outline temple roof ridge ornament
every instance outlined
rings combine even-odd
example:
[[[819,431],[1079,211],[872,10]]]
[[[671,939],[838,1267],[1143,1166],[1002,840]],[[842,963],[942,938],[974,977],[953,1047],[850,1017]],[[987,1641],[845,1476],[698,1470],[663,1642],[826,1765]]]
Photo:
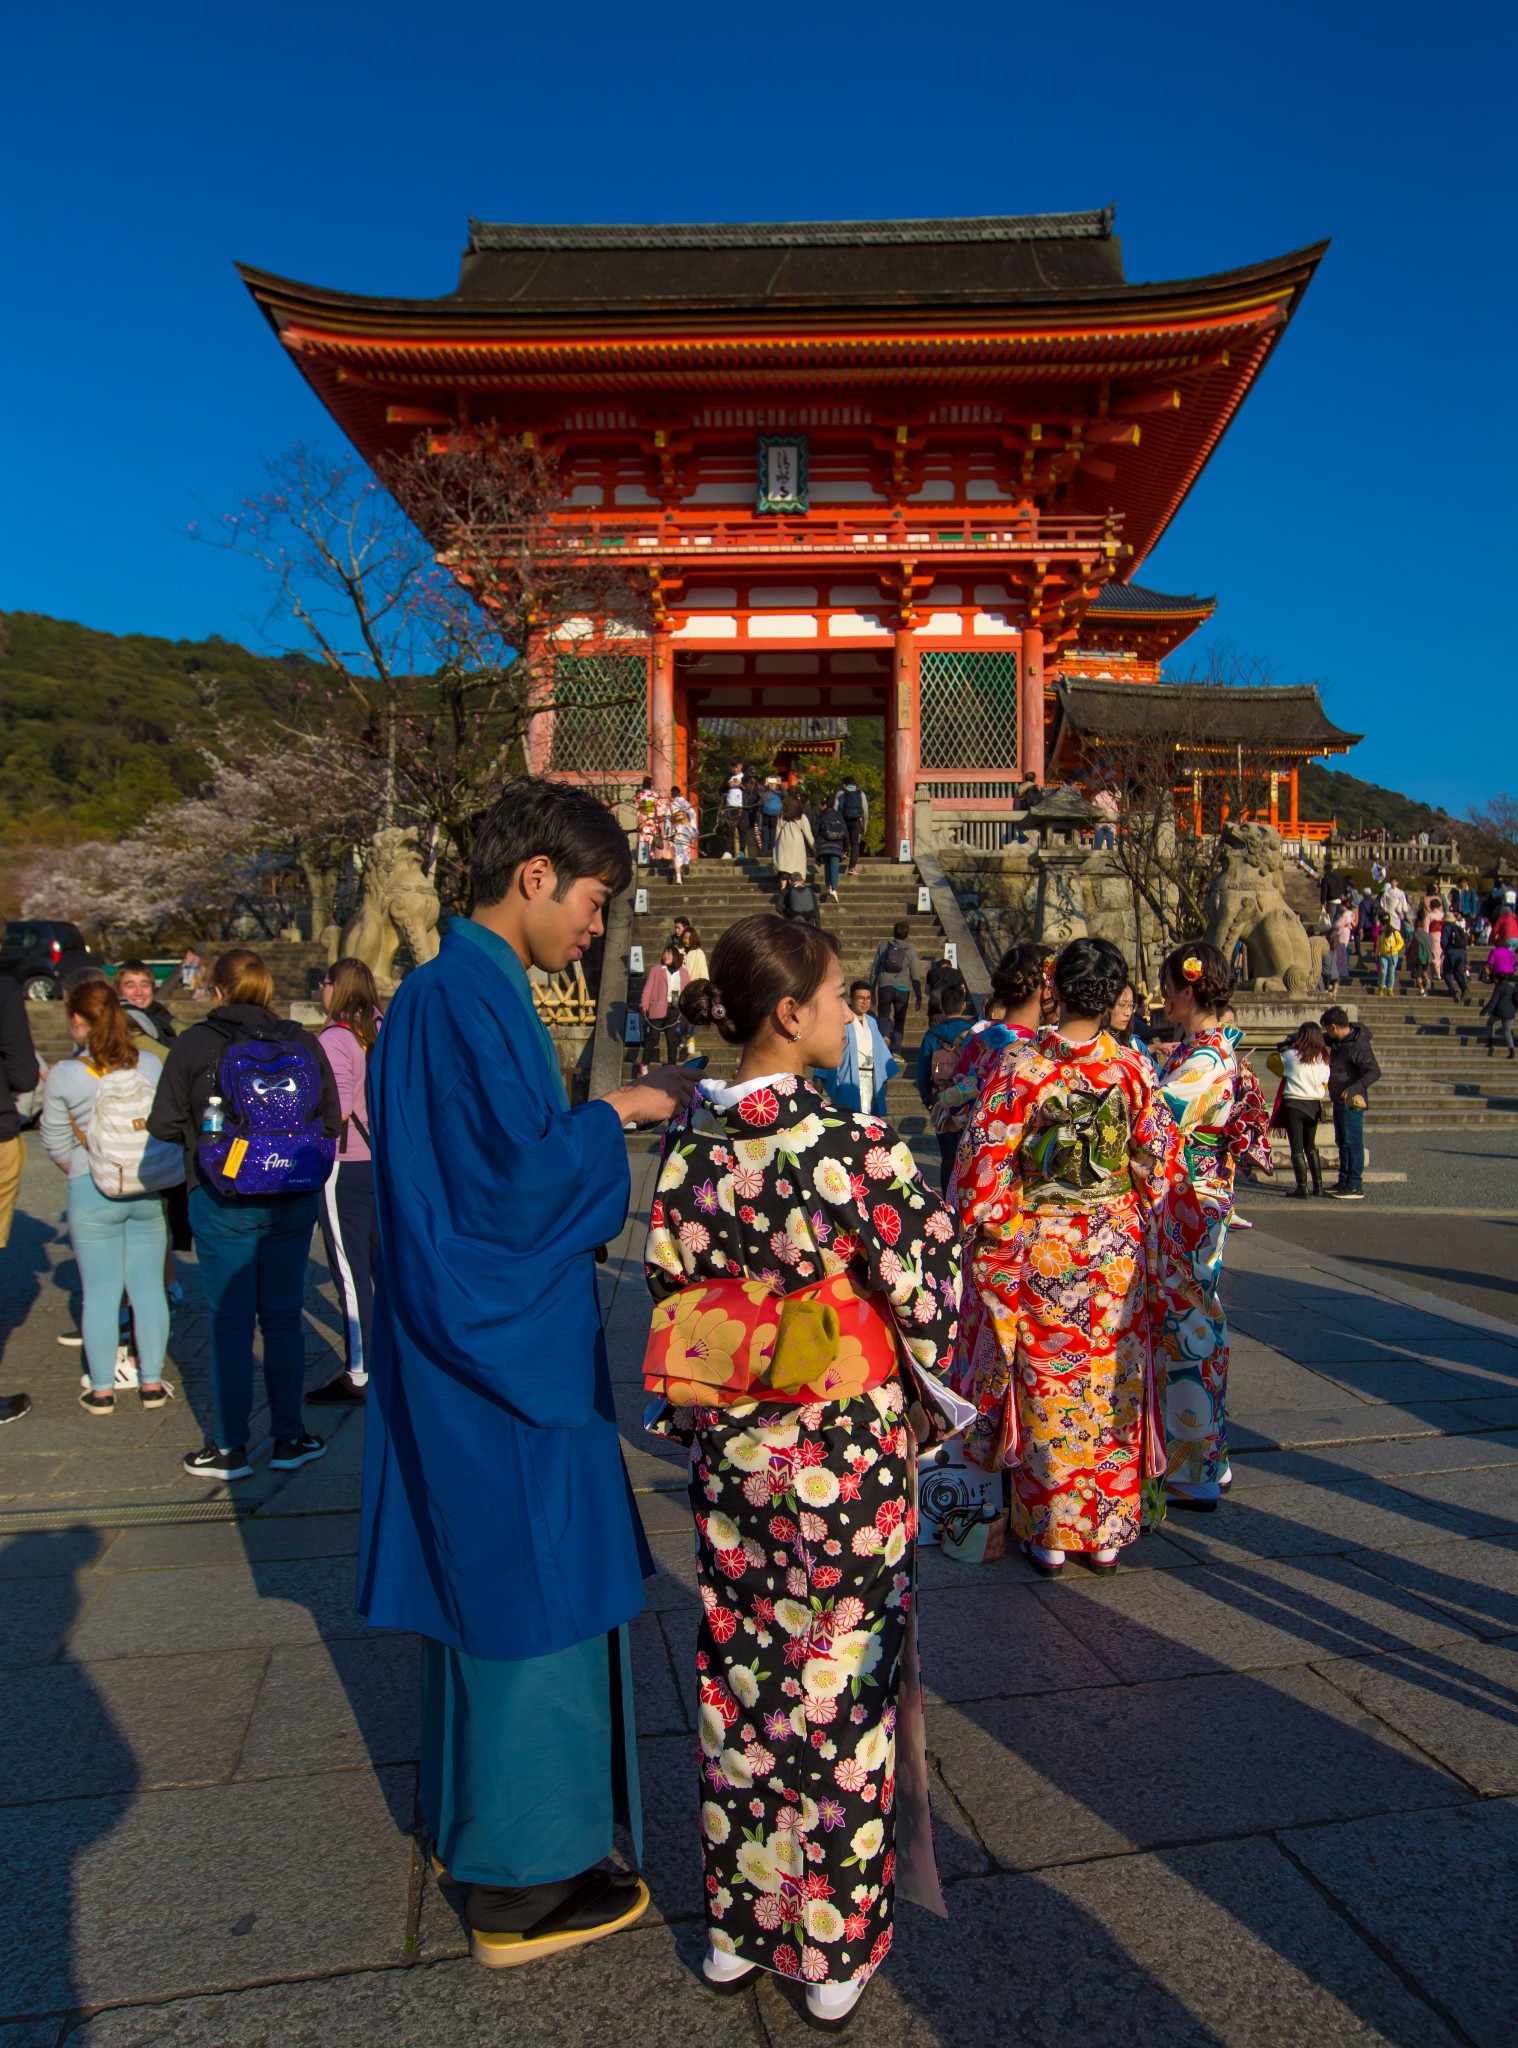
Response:
[[[1089,239],[1110,238],[1116,208],[1108,207],[1071,213],[894,220],[755,223],[553,224],[487,222],[470,217],[470,250],[643,250],[820,247]]]

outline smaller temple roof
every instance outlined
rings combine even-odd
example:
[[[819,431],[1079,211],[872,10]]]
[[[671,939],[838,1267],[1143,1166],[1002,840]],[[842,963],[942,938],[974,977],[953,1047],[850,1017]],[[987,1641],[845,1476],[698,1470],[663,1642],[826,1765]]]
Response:
[[[1061,725],[1080,738],[1103,742],[1174,738],[1183,751],[1217,747],[1274,750],[1306,757],[1346,751],[1363,737],[1336,727],[1324,713],[1316,686],[1308,684],[1254,688],[1209,685],[1060,679],[1056,692]]]
[[[1086,616],[1118,614],[1133,616],[1210,615],[1216,606],[1216,597],[1168,595],[1137,584],[1107,583],[1100,589]]]

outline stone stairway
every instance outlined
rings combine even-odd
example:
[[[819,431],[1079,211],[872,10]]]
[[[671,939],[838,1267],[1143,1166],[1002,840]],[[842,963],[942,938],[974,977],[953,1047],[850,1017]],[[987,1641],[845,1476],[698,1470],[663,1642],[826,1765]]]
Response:
[[[1484,1048],[1485,1023],[1479,1012],[1490,991],[1485,982],[1472,981],[1467,1005],[1454,1004],[1441,983],[1426,998],[1401,987],[1394,996],[1378,995],[1373,976],[1362,970],[1341,986],[1337,998],[1322,997],[1322,1008],[1332,999],[1353,1007],[1369,1030],[1383,1077],[1371,1094],[1373,1125],[1383,1131],[1518,1126],[1518,1061],[1510,1063],[1501,1048],[1489,1057]],[[1263,1056],[1284,1033],[1246,1034],[1246,1044],[1263,1076]]]
[[[696,927],[709,960],[723,931],[740,917],[776,907],[776,885],[770,864],[747,858],[727,862],[705,857],[688,870],[684,886],[676,886],[665,868],[639,868],[636,886],[648,890],[648,913],[633,919],[631,942],[642,947],[646,966],[652,968],[670,935],[674,917],[682,913]],[[845,976],[850,980],[868,975],[879,945],[890,936],[893,923],[906,918],[924,969],[941,952],[943,932],[935,913],[917,910],[919,879],[915,867],[867,858],[855,878],[841,877],[837,904],[819,894],[823,927],[837,934]],[[902,1134],[917,1138],[929,1130],[914,1079],[917,1051],[926,1022],[926,995],[923,1010],[908,1012],[906,1049],[899,1057],[904,1071],[889,1086],[885,1110]],[[698,1033],[696,1051],[708,1055],[712,1074],[727,1075],[736,1065],[737,1053],[712,1031]],[[641,977],[631,976],[628,989],[629,1007],[636,1008],[642,985]],[[636,1046],[627,1048],[628,1072],[643,1055]]]

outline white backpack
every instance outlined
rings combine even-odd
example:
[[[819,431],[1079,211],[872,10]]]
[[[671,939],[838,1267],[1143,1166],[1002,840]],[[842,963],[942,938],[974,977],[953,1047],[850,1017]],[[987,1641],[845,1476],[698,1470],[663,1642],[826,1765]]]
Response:
[[[181,1146],[151,1136],[146,1128],[162,1069],[160,1061],[140,1054],[136,1067],[109,1070],[99,1077],[86,1142],[92,1179],[103,1194],[116,1199],[160,1191],[184,1181],[184,1164]]]

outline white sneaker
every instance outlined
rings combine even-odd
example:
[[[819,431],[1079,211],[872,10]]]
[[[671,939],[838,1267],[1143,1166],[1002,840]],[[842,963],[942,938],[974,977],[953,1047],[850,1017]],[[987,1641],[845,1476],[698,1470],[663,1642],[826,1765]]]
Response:
[[[136,1388],[139,1384],[139,1374],[138,1363],[127,1344],[120,1344],[117,1350],[114,1377],[114,1384],[119,1388]]]
[[[57,1339],[58,1345],[69,1348],[81,1348],[83,1343],[82,1334],[77,1331],[61,1334]]]
[[[732,862],[733,856],[729,851],[721,856],[721,860],[724,862]]]

